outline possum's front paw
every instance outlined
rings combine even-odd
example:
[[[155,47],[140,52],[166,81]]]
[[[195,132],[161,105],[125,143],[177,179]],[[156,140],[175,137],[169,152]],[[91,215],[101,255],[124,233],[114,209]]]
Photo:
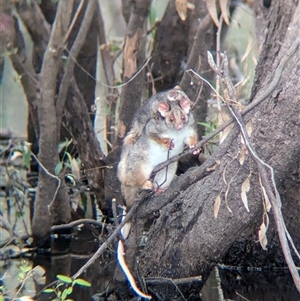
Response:
[[[173,140],[165,138],[164,140],[164,144],[168,150],[172,150],[175,146],[175,143],[174,145]]]
[[[142,189],[147,190],[152,190],[153,188],[153,183],[149,180],[145,181],[145,182],[142,187]]]

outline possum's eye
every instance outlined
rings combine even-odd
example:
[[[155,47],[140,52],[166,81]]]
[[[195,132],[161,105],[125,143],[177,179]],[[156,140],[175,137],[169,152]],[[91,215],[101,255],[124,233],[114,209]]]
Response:
[[[181,120],[184,121],[186,120],[186,117],[183,115],[181,115]]]
[[[171,115],[169,119],[171,123],[173,123],[175,119],[173,115]]]

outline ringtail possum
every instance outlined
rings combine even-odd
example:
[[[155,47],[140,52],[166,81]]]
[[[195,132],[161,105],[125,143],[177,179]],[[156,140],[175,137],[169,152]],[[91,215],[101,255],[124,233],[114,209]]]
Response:
[[[150,176],[154,167],[172,157],[177,155],[183,151],[185,144],[191,148],[195,147],[197,140],[197,134],[194,127],[194,120],[190,111],[192,102],[183,92],[174,89],[169,91],[160,93],[151,97],[147,103],[137,113],[133,120],[132,129],[124,139],[124,143],[118,168],[118,177],[121,183],[121,190],[126,203],[127,208],[132,207],[135,196],[141,189],[152,190],[158,192],[164,191],[170,184],[174,177],[177,167],[177,162],[173,162],[165,168],[157,172],[152,182]]]
[[[192,103],[181,89],[176,88],[168,91],[159,93],[151,97],[146,104],[139,109],[133,120],[131,130],[124,139],[120,162],[119,162],[117,175],[121,183],[121,188],[123,196],[126,202],[126,208],[124,208],[124,213],[133,206],[134,199],[139,191],[143,189],[159,192],[167,189],[174,177],[177,167],[177,162],[173,162],[165,168],[157,172],[152,182],[150,177],[154,167],[172,157],[182,152],[186,144],[191,148],[195,147],[197,140],[197,134],[194,127],[194,121],[193,116],[190,111]],[[153,296],[143,293],[137,286],[134,278],[127,265],[124,257],[125,251],[123,241],[119,239],[117,252],[119,263],[134,291],[140,296],[150,300]],[[130,221],[121,230],[124,239],[126,239],[130,230]]]

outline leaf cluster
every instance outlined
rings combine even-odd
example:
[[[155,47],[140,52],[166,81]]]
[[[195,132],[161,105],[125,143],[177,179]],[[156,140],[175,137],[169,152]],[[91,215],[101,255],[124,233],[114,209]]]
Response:
[[[54,288],[48,288],[44,290],[44,293],[53,293],[57,296],[51,300],[56,301],[71,301],[74,300],[67,297],[73,292],[73,290],[74,285],[77,285],[85,287],[90,287],[91,285],[90,283],[85,280],[80,278],[74,279],[70,277],[63,275],[57,275],[57,279],[59,280]],[[60,288],[65,287],[63,290]]]

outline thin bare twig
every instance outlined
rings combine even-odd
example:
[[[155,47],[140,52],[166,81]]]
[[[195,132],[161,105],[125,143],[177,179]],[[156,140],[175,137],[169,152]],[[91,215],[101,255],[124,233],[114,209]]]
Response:
[[[72,20],[72,22],[68,29],[67,33],[66,33],[62,44],[64,45],[68,39],[71,32],[76,22],[81,11],[84,4],[85,0],[81,0],[81,1]]]
[[[98,80],[88,72],[77,62],[75,58],[73,58],[77,66],[86,74],[100,84],[106,87],[111,88],[119,88],[123,87],[127,85],[137,77],[143,70],[148,64],[152,57],[150,56],[143,65],[129,80],[124,83],[117,85],[109,85],[103,82]],[[69,51],[69,54],[72,58],[72,55]],[[68,51],[67,48],[66,51]]]
[[[103,223],[97,221],[93,219],[79,219],[74,221],[73,221],[67,224],[57,225],[55,225],[51,227],[51,231],[66,229],[74,227],[81,224],[92,224],[98,226],[102,228],[103,227]]]
[[[112,208],[114,219],[115,226],[118,227],[119,223],[118,218],[116,200],[114,197],[112,200]]]

